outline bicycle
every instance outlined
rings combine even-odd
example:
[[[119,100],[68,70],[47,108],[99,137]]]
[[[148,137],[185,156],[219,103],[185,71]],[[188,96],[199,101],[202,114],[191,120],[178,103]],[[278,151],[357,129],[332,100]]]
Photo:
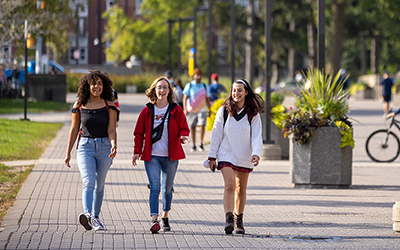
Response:
[[[400,122],[392,117],[389,127],[386,129],[381,129],[373,132],[368,138],[366,142],[366,150],[367,154],[373,161],[378,162],[392,162],[397,159],[400,153],[400,141],[398,137],[391,130],[394,124],[400,132]]]

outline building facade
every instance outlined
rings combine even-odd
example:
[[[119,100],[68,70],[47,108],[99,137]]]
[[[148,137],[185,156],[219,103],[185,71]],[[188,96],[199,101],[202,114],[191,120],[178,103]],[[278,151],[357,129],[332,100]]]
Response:
[[[108,60],[105,53],[105,50],[109,45],[108,41],[103,41],[107,20],[102,18],[102,14],[113,6],[117,5],[124,10],[125,15],[135,20],[140,14],[140,6],[144,0],[90,0],[90,4],[88,0],[78,0],[76,1],[70,1],[70,8],[75,11],[78,11],[79,21],[75,30],[71,29],[68,34],[68,37],[71,45],[68,51],[68,64],[95,64],[99,65],[112,64],[113,62]]]

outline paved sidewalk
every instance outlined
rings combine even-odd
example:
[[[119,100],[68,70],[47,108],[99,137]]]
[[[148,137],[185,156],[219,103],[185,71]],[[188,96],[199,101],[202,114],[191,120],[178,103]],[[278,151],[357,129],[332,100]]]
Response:
[[[353,184],[350,189],[342,190],[318,189],[294,189],[289,178],[289,161],[263,161],[250,176],[244,220],[247,235],[224,235],[223,189],[223,180],[220,172],[213,173],[201,167],[208,151],[189,153],[190,145],[185,147],[187,159],[181,161],[174,185],[175,190],[170,217],[172,232],[151,234],[148,200],[147,178],[142,161],[136,168],[130,165],[133,143],[132,132],[139,112],[147,101],[143,94],[119,94],[122,112],[118,130],[118,154],[108,175],[101,218],[106,226],[106,232],[85,231],[77,221],[77,215],[82,211],[81,192],[81,178],[74,160],[70,170],[63,165],[69,127],[70,113],[56,114],[40,118],[49,121],[61,121],[65,124],[49,147],[38,161],[17,197],[16,205],[11,208],[1,226],[0,233],[0,247],[8,249],[235,249],[399,249],[400,236],[392,231],[392,207],[395,201],[400,199],[400,160],[390,164],[379,164],[371,162],[366,155],[364,148],[365,140],[371,132],[383,126],[381,103],[377,101],[349,101],[352,108],[350,116],[362,123],[354,123],[356,143],[353,160]],[[289,99],[285,105],[291,105]]]

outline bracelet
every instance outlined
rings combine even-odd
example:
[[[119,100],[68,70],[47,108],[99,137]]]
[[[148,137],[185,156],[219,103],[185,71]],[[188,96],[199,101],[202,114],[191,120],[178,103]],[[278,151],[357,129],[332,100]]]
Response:
[[[111,146],[117,148],[117,145],[113,145]]]

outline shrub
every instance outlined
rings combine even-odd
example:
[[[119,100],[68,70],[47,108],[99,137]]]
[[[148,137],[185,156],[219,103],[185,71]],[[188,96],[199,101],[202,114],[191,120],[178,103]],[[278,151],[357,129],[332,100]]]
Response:
[[[352,140],[351,128],[353,127],[346,114],[349,109],[346,101],[349,91],[343,91],[343,80],[340,79],[341,70],[334,76],[325,74],[318,69],[312,70],[308,70],[306,78],[311,83],[310,88],[300,87],[299,93],[296,97],[296,104],[298,109],[290,113],[283,123],[285,137],[289,134],[293,134],[293,139],[299,143],[306,143],[310,141],[314,131],[319,127],[336,127],[340,126],[343,135],[347,137],[343,142],[348,143],[347,145],[351,145],[349,135]],[[336,123],[339,121],[344,123]]]

